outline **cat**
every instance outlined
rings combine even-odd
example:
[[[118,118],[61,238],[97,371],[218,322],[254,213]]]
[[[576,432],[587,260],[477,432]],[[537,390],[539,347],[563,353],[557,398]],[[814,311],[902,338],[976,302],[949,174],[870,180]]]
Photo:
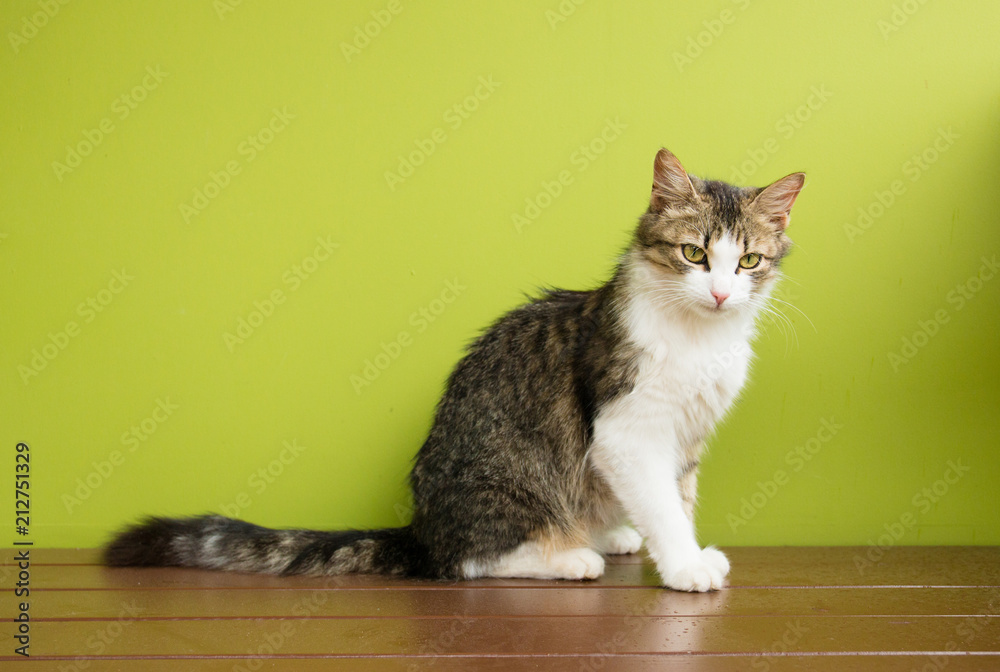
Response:
[[[405,527],[364,531],[273,530],[216,515],[180,519],[149,518],[119,533],[105,548],[104,561],[110,566],[177,566],[286,575],[331,575],[363,573],[450,580],[495,577],[594,580],[604,573],[604,554],[634,554],[645,543],[663,586],[686,592],[721,589],[730,567],[726,555],[713,547],[699,547],[693,522],[699,461],[704,441],[735,400],[748,375],[755,319],[766,306],[791,242],[784,231],[806,175],[794,172],[765,188],[738,187],[689,175],[674,154],[663,148],[655,156],[651,200],[609,282],[591,291],[551,290],[504,315],[476,339],[450,375],[431,429],[412,467],[413,518]]]

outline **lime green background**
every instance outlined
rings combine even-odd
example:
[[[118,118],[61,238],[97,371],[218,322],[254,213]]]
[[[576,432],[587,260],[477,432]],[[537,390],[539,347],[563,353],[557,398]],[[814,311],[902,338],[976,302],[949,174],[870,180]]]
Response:
[[[342,51],[386,3],[244,3],[233,6],[203,2],[66,4],[34,32],[23,21],[44,10],[38,2],[3,2],[0,62],[0,404],[5,483],[12,484],[15,443],[31,444],[32,540],[43,546],[97,545],[113,528],[141,514],[189,514],[244,503],[238,515],[259,524],[331,527],[396,525],[407,515],[406,476],[448,372],[476,332],[540,285],[589,288],[605,279],[647,201],[654,151],[667,145],[694,174],[730,180],[741,163],[759,157],[746,183],[764,184],[796,170],[809,173],[789,230],[797,245],[780,296],[794,331],[765,325],[751,382],[713,441],[702,475],[701,538],[719,544],[866,544],[902,519],[910,521],[898,543],[1000,543],[998,280],[986,280],[961,308],[948,296],[999,251],[1000,7],[996,2],[932,3],[853,2],[564,3],[548,2],[398,3],[402,10],[355,54]],[[285,298],[245,342],[229,348],[223,337],[276,289]],[[405,181],[391,189],[384,176],[439,127],[445,137]],[[180,206],[233,161],[240,172],[187,222]],[[22,368],[71,320],[80,334],[25,383]],[[53,166],[107,118],[114,129],[61,180]],[[407,344],[371,384],[357,391],[350,381],[404,330]],[[520,231],[513,219],[564,170],[573,180]],[[266,127],[276,109],[295,116],[251,162],[240,144]],[[317,236],[339,245],[296,290],[285,278],[317,248]],[[152,416],[159,399],[177,407],[134,452],[122,435]],[[101,292],[121,269],[135,278],[89,321],[78,306]],[[847,230],[897,179],[904,190],[865,232]],[[936,313],[947,319],[905,364],[889,359]],[[447,111],[475,93],[481,77],[499,84],[456,129]],[[149,67],[166,75],[123,120],[120,99],[141,85]],[[576,152],[599,136],[609,120],[624,127],[591,163]],[[949,460],[969,469],[930,505],[920,492],[946,476]],[[916,176],[910,158],[932,147],[941,129],[958,135]],[[293,441],[306,448],[267,483],[258,476]],[[809,444],[819,451],[797,472],[788,454]],[[451,303],[437,302],[449,281],[464,287]],[[823,419],[843,427],[820,443]],[[418,311],[442,308],[422,331]],[[798,128],[781,120],[799,111]]]

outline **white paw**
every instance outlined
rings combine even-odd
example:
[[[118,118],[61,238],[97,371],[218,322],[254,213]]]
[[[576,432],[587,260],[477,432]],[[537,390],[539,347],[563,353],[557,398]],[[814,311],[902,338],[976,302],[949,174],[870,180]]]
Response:
[[[605,563],[603,556],[588,548],[578,548],[556,553],[551,560],[551,566],[555,574],[554,578],[577,580],[598,578],[603,575]]]
[[[723,581],[729,570],[729,564],[724,554],[716,549],[710,547],[703,550],[680,568],[663,574],[664,585],[675,590],[690,592],[704,592],[721,589],[723,585]]]
[[[612,555],[630,554],[637,553],[641,548],[643,540],[640,534],[634,529],[628,526],[620,526],[609,531],[604,535],[600,542],[601,550],[606,553]]]
[[[730,564],[724,553],[711,545],[702,550],[702,556],[704,560],[715,568],[720,573],[723,578],[727,576],[730,570]]]

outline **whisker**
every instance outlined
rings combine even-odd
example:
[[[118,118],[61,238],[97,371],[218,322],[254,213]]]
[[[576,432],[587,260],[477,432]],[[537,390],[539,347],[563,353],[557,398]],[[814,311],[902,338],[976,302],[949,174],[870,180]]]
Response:
[[[803,311],[793,304],[785,300],[774,297],[770,297],[770,301],[776,301],[791,308],[801,314],[803,318],[805,318],[816,333],[819,333],[815,326],[811,320]]]

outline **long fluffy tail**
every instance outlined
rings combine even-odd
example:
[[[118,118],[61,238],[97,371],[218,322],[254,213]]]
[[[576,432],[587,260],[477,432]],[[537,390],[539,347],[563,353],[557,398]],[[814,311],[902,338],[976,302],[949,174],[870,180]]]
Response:
[[[426,548],[416,540],[409,527],[364,531],[346,531],[326,532],[298,529],[274,530],[217,515],[178,519],[150,517],[116,535],[104,550],[104,563],[110,566],[171,566],[275,574],[338,575],[352,573],[384,574],[417,577],[431,575]]]

